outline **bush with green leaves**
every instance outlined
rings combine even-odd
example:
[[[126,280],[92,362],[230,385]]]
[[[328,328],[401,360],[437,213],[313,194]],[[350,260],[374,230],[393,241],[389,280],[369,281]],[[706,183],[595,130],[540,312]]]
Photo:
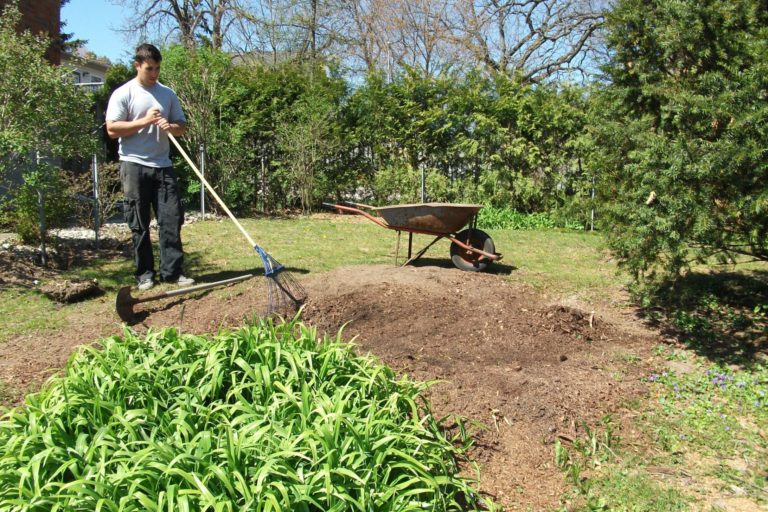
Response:
[[[381,205],[414,203],[419,201],[420,195],[420,176],[418,172],[411,167],[410,163],[406,160],[402,159],[391,159],[386,166],[382,167],[375,175],[372,181],[373,185],[374,202]]]
[[[427,197],[441,200],[472,201],[529,212],[550,210],[562,203],[565,194],[586,178],[575,163],[578,154],[577,137],[584,129],[586,107],[583,92],[580,88],[545,84],[533,87],[506,76],[447,72],[437,77],[425,76],[412,69],[388,80],[374,74],[368,75],[362,85],[353,89],[342,110],[355,157],[350,165],[358,171],[358,186],[371,188],[377,199],[388,196],[388,180],[379,178],[380,172],[403,168],[412,169],[419,177],[421,168],[428,170]],[[406,195],[419,195],[421,183],[417,181],[414,188],[401,191]]]
[[[540,230],[561,228],[578,230],[584,227],[580,224],[572,221],[566,218],[557,219],[551,214],[543,212],[541,213],[523,213],[510,208],[500,208],[489,206],[480,210],[477,217],[478,227],[484,229]]]
[[[600,180],[600,196],[607,203],[606,215],[601,224],[620,263],[635,276],[639,284],[656,286],[660,281],[683,274],[692,264],[715,258],[725,263],[744,256],[768,262],[768,167],[765,150],[768,144],[768,14],[763,3],[755,0],[661,1],[624,0],[617,2],[608,19],[611,58],[605,69],[610,82],[598,97],[599,115],[592,121],[597,143],[590,162]]]
[[[276,132],[276,144],[282,155],[281,161],[277,164],[277,171],[283,177],[288,204],[298,204],[306,215],[310,213],[314,205],[321,202],[332,193],[333,189],[327,186],[332,180],[324,179],[323,175],[328,171],[329,163],[335,160],[341,146],[341,135],[336,122],[337,117],[336,108],[331,100],[322,94],[314,94],[310,92],[294,103],[291,109],[282,114]]]
[[[37,153],[45,157],[67,158],[83,153],[89,154],[95,147],[95,139],[91,134],[95,124],[90,97],[77,91],[72,83],[70,70],[63,66],[54,66],[44,59],[49,42],[45,37],[31,34],[27,31],[19,34],[16,29],[21,17],[15,2],[5,6],[0,17],[0,107],[0,172],[9,165],[16,165],[20,159],[28,163],[34,160]]]
[[[45,37],[15,30],[22,19],[15,1],[3,6],[0,23],[0,185],[9,188],[3,210],[10,213],[11,224],[19,235],[26,241],[39,239],[37,196],[36,186],[46,195],[46,224],[51,226],[63,223],[67,212],[60,201],[63,193],[59,172],[48,166],[41,166],[38,161],[54,161],[92,153],[96,147],[96,140],[92,133],[95,125],[92,100],[88,95],[78,92],[72,84],[70,70],[63,66],[54,66],[44,59],[50,42]],[[11,175],[22,176],[24,183],[17,188],[7,185]]]
[[[10,411],[0,424],[0,510],[132,511],[241,510],[347,511],[468,510],[481,508],[480,498],[458,473],[457,460],[464,447],[447,439],[421,394],[427,385],[397,378],[393,371],[368,357],[356,357],[349,346],[332,339],[319,340],[313,330],[295,321],[273,324],[269,321],[212,336],[179,335],[173,328],[149,333],[142,339],[131,333],[101,341],[101,348],[85,348],[69,362],[65,375],[51,381],[41,392],[29,396],[24,407]]]
[[[98,182],[94,185],[93,175],[84,168],[80,173],[76,172],[68,175],[69,186],[78,200],[72,203],[73,211],[73,221],[80,226],[86,226],[94,230],[97,217],[101,225],[117,213],[117,205],[124,199],[119,174],[119,162],[110,162],[106,163],[100,162],[98,166]],[[94,188],[96,184],[99,200],[97,205],[94,199]]]
[[[32,243],[40,241],[45,234],[41,227],[46,231],[52,228],[63,227],[69,219],[74,210],[74,205],[67,175],[62,169],[43,164],[23,174],[23,183],[12,188],[10,197],[4,201],[5,205],[4,212],[2,216],[2,223],[11,227],[24,243]]]

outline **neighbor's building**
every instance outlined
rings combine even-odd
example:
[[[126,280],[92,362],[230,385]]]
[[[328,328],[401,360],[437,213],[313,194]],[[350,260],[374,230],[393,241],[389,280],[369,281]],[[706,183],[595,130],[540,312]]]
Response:
[[[60,26],[60,11],[61,5],[60,0],[19,0],[18,3],[19,10],[22,16],[20,30],[28,30],[35,34],[45,34],[52,40],[45,57],[53,64],[59,65],[61,61]],[[0,0],[0,11],[4,10],[11,0]]]
[[[101,88],[105,80],[106,72],[111,64],[106,60],[88,58],[92,55],[82,49],[77,52],[77,55],[71,55],[66,53],[62,54],[62,65],[72,69],[72,82],[84,92],[94,92]]]

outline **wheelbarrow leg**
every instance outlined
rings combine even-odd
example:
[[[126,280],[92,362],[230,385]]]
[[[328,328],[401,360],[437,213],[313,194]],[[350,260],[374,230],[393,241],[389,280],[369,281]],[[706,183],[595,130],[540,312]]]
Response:
[[[400,242],[401,232],[399,229],[397,232],[396,255],[395,253],[395,266],[398,266],[398,262],[399,252]]]
[[[412,247],[413,233],[409,232],[407,260],[403,265],[404,266],[408,264],[408,263],[412,261]],[[399,252],[401,235],[402,231],[397,229],[396,255],[395,253],[395,266],[398,266]]]
[[[409,258],[402,266],[405,266],[412,262],[417,260],[433,245],[438,241],[447,235],[440,235],[435,237],[435,239],[422,249],[414,256]],[[409,257],[410,255],[410,249],[409,251]]]

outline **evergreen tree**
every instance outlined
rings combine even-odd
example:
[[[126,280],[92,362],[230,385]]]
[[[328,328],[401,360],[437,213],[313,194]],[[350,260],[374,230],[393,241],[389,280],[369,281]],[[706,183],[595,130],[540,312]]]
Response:
[[[642,283],[648,284],[679,275],[696,262],[715,257],[723,261],[736,261],[742,254],[754,259],[768,261],[768,67],[768,10],[762,0],[619,0],[608,21],[611,58],[605,69],[609,83],[602,92],[598,106],[600,114],[594,123],[597,146],[591,163],[602,180],[601,193],[609,209],[602,225],[621,263]]]

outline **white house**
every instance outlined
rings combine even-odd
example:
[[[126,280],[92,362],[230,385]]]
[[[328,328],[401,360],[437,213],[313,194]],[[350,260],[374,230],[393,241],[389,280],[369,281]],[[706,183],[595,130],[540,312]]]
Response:
[[[72,69],[73,82],[76,86],[84,88],[84,92],[92,92],[99,89],[102,85],[104,81],[107,69],[109,68],[109,62],[100,59],[96,60],[87,58],[93,54],[91,54],[81,51],[77,55],[65,54],[62,55],[62,65]]]

